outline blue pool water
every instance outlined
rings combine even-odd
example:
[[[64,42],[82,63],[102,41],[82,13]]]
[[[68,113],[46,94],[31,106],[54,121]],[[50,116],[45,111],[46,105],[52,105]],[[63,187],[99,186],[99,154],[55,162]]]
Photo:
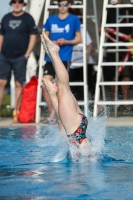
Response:
[[[103,199],[106,200],[115,199],[119,200],[128,199],[133,199],[133,127],[106,127],[106,123],[101,123],[101,118],[96,120],[91,120],[87,133],[88,138],[91,140],[90,155],[88,159],[76,157],[74,153],[72,157],[67,157],[68,148],[67,137],[58,132],[57,127],[36,127],[32,126],[20,127],[10,127],[0,128],[0,200],[24,200],[22,199],[31,200],[66,200],[76,200],[80,199],[85,200],[99,200]]]

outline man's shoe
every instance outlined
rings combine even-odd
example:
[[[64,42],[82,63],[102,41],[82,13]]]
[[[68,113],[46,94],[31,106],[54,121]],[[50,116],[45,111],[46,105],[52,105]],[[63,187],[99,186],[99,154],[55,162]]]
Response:
[[[18,121],[18,117],[19,111],[15,110],[13,112],[13,116],[12,117],[13,123],[17,123]]]
[[[113,6],[114,5],[118,4],[118,0],[110,0],[110,2]]]
[[[83,0],[74,0],[74,5],[82,5],[83,4]]]

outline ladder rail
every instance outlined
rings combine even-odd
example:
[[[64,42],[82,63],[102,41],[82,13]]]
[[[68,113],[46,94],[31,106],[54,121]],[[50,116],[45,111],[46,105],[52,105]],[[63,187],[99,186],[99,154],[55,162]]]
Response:
[[[98,83],[100,82],[101,76],[102,71],[101,73],[101,67],[100,63],[102,63],[103,56],[103,52],[102,45],[100,44],[104,43],[105,35],[104,28],[102,25],[101,30],[101,36],[100,40],[99,53],[98,65],[97,78],[95,92],[94,108],[93,112],[93,116],[96,117],[98,112],[97,105],[97,103],[99,99],[99,94],[100,96],[99,92],[99,88],[100,90]],[[107,10],[105,9],[108,2],[108,0],[105,0],[103,4],[103,11],[104,11],[106,12],[103,12],[102,23],[103,24],[105,24],[107,16]]]
[[[115,80],[118,81],[118,70],[119,66],[117,65],[115,68]],[[115,88],[115,102],[117,100],[118,96],[118,86],[116,83]],[[119,11],[117,7],[116,9],[116,24],[118,24],[119,18]],[[120,61],[119,60],[119,57],[118,46],[116,46],[116,62]],[[117,106],[115,106],[115,118],[117,115]],[[119,38],[118,33],[116,36],[116,40],[118,43]],[[116,29],[117,33],[119,32],[119,28],[117,25]]]
[[[102,97],[105,102],[106,97],[106,93],[104,85],[102,87]],[[104,77],[102,72],[101,82],[102,81],[104,81]],[[106,106],[105,105],[104,110],[106,114],[107,112]]]
[[[45,51],[44,53],[43,48],[41,44],[41,52],[42,52],[40,56],[39,72],[38,79],[37,95],[36,104],[36,113],[35,122],[38,123],[40,122],[40,111],[41,113],[39,105],[41,100],[41,96],[42,92],[41,87],[41,82],[42,82],[41,78],[43,75],[43,69],[42,68],[44,61]]]
[[[96,4],[96,0],[93,0],[93,10],[95,17],[95,26],[96,34],[96,38],[97,50],[95,51],[99,52],[99,33],[98,26],[99,28],[98,22],[97,18],[98,20],[97,12]],[[102,87],[103,95],[104,96],[105,96],[104,93],[105,95],[104,87]],[[88,87],[89,87],[89,86],[88,85]],[[93,102],[94,104],[94,101]]]
[[[87,66],[86,68],[87,64],[87,60],[86,49],[87,44],[86,46],[86,32],[87,22],[86,18],[87,12],[87,2],[88,1],[84,0],[83,15],[83,22],[84,26],[83,33],[83,70],[84,84],[84,88],[83,86],[84,90],[84,108],[86,117],[88,118],[88,86],[87,71]]]
[[[93,0],[93,8],[94,14],[96,21],[95,19],[95,24],[96,36],[97,46],[97,50],[99,50],[99,34],[98,31],[99,33],[98,29],[99,25],[98,24],[98,20],[96,19],[98,19],[96,5],[96,0]]]
[[[44,52],[43,47],[41,44],[40,51],[40,55],[39,70],[38,80],[37,95],[36,109],[36,113],[35,122],[38,123],[40,122],[40,114],[41,112],[40,107],[41,97],[42,93],[41,86],[42,79],[41,79],[43,75],[43,71],[42,67],[44,63],[45,51]],[[48,1],[45,1],[44,16],[43,20],[43,24],[45,23],[49,13],[50,12],[46,9],[49,4],[50,4],[50,0],[46,0]]]

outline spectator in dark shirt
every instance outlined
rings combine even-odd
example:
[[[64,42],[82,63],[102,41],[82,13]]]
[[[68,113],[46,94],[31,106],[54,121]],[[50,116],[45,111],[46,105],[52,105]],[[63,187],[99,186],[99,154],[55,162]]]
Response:
[[[13,10],[12,12],[5,15],[2,20],[0,30],[0,108],[1,106],[4,94],[4,90],[12,70],[13,70],[15,79],[16,100],[15,105],[15,109],[13,113],[13,118],[15,122],[17,119],[17,114],[19,111],[18,99],[22,90],[26,75],[26,66],[28,58],[34,47],[36,40],[37,28],[35,24],[34,20],[31,15],[23,11],[23,7],[27,5],[26,4],[23,0],[11,0],[10,5],[12,6]]]

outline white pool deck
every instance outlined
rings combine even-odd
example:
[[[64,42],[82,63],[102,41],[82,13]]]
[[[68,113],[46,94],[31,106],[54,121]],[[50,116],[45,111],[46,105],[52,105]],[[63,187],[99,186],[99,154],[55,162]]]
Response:
[[[133,117],[111,117],[107,119],[106,122],[107,126],[133,126]],[[45,126],[44,124],[40,122],[41,123],[35,124],[37,123],[12,123],[12,119],[10,118],[1,118],[0,121],[0,127],[4,127],[17,126]]]

